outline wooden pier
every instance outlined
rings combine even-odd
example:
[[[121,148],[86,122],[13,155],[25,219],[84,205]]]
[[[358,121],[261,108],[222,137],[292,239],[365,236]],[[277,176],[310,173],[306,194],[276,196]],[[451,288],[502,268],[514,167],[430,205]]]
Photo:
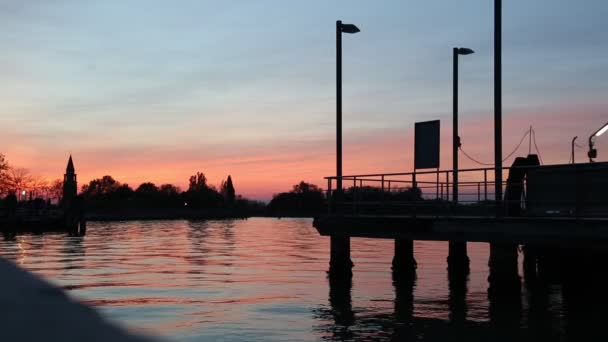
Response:
[[[395,241],[393,271],[402,274],[414,273],[417,266],[413,241],[420,240],[449,242],[448,272],[467,274],[469,261],[466,248],[466,242],[485,242],[490,244],[490,292],[499,291],[503,288],[518,289],[520,285],[518,271],[518,250],[524,252],[524,272],[531,277],[536,277],[542,268],[545,272],[556,265],[575,268],[582,255],[597,255],[603,258],[608,250],[608,162],[583,164],[517,167],[505,168],[500,171],[509,175],[503,185],[505,196],[501,202],[487,192],[494,180],[487,176],[494,174],[494,168],[460,170],[459,202],[452,201],[448,190],[452,188],[453,170],[442,171],[344,176],[341,182],[353,185],[342,191],[332,190],[332,183],[337,177],[328,177],[328,214],[315,217],[313,225],[322,236],[329,236],[331,241],[330,273],[351,274],[350,237],[391,239]]]

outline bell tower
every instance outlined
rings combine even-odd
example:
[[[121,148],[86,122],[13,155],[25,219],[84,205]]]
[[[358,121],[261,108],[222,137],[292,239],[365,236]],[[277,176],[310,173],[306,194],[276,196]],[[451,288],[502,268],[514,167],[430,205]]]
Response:
[[[63,195],[62,202],[64,207],[69,207],[77,195],[77,178],[72,158],[72,156],[70,155],[66,169],[66,172],[64,176],[63,187]]]

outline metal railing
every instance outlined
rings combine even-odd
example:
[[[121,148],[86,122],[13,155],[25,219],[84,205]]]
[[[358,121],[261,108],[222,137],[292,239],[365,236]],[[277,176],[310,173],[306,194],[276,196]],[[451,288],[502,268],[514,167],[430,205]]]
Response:
[[[458,193],[457,200],[454,199],[454,170],[440,170],[398,173],[348,175],[342,177],[343,190],[339,193],[333,187],[338,177],[326,177],[327,183],[326,191],[329,214],[419,215],[444,216],[462,215],[481,216],[574,216],[578,217],[593,216],[608,217],[608,163],[597,163],[493,168],[478,168],[457,170],[459,180],[457,189]],[[503,173],[502,192],[504,196],[497,203],[495,193],[495,173],[496,169]]]

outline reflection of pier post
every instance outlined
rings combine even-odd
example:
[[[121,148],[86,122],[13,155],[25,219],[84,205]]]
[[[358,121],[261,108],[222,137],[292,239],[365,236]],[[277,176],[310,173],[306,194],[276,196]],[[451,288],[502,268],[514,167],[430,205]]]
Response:
[[[467,289],[468,275],[461,272],[453,272],[448,274],[449,294],[448,302],[449,308],[449,317],[451,322],[456,323],[462,323],[466,321],[467,311],[466,299]]]
[[[538,332],[538,336],[550,336],[552,329],[553,329],[552,324],[555,318],[551,317],[551,313],[549,303],[550,287],[545,283],[539,280],[537,274],[530,269],[526,272],[526,258],[531,258],[531,256],[527,254],[531,251],[524,249],[524,282],[526,290],[527,312],[527,322],[529,328]]]
[[[605,265],[608,260],[608,253],[602,250],[586,249],[573,249],[567,251],[567,258],[564,258],[563,277],[562,293],[564,318],[567,323],[565,328],[565,335],[569,340],[584,341],[608,341],[608,331],[605,327],[605,312],[608,305],[608,294],[606,290],[608,282],[605,276]]]
[[[527,285],[535,283],[538,279],[538,249],[531,245],[524,245],[523,248],[523,270],[524,280]]]
[[[395,290],[395,316],[398,322],[411,322],[413,318],[414,304],[414,297],[413,293],[416,282],[416,273],[415,270],[406,277],[402,272],[397,272],[393,271],[393,283]]]
[[[522,306],[521,291],[521,281],[518,272],[518,253],[517,244],[506,242],[492,242],[490,245],[490,257],[489,261],[490,273],[488,278],[489,284],[488,294],[489,304],[489,313],[491,324],[496,335],[509,341],[518,339],[512,334],[519,331],[520,326]]]
[[[493,335],[497,337],[497,339],[507,341],[515,341],[519,338],[520,326],[522,314],[522,301],[520,296],[510,296],[495,293],[489,296],[489,317]]]
[[[328,278],[330,287],[329,296],[329,300],[334,320],[336,324],[344,327],[348,327],[354,324],[355,316],[352,307],[352,298],[351,294],[352,286],[352,277],[348,275],[342,274],[330,273]]]
[[[394,256],[392,263],[392,267],[394,274],[409,276],[414,275],[417,267],[417,263],[414,257],[414,244],[413,240],[401,239],[395,239]]]
[[[563,253],[565,253],[563,249],[547,248],[543,248],[538,250],[537,262],[538,264],[538,275],[541,280],[549,284],[558,284],[562,277],[562,268],[565,266],[561,263],[564,261],[567,261],[567,258],[563,258]]]
[[[340,236],[332,235],[330,238],[330,269],[329,271],[331,275],[352,275],[352,268],[354,265],[351,260],[350,255],[350,237],[346,236]]]
[[[520,296],[521,292],[521,283],[518,271],[518,249],[516,244],[507,242],[492,242],[490,245],[490,254],[489,263],[490,273],[488,278],[489,284],[489,292],[490,296],[494,295],[504,297],[510,295]]]

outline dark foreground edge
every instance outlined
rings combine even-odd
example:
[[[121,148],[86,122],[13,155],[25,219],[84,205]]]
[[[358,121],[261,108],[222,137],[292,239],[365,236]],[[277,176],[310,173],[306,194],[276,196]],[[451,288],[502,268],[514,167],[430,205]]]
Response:
[[[154,341],[149,338],[133,335],[101,318],[95,310],[73,300],[60,289],[15,265],[11,262],[0,258],[0,286],[2,290],[0,294],[0,318],[2,325],[0,332],[0,341],[79,341],[147,342]]]

